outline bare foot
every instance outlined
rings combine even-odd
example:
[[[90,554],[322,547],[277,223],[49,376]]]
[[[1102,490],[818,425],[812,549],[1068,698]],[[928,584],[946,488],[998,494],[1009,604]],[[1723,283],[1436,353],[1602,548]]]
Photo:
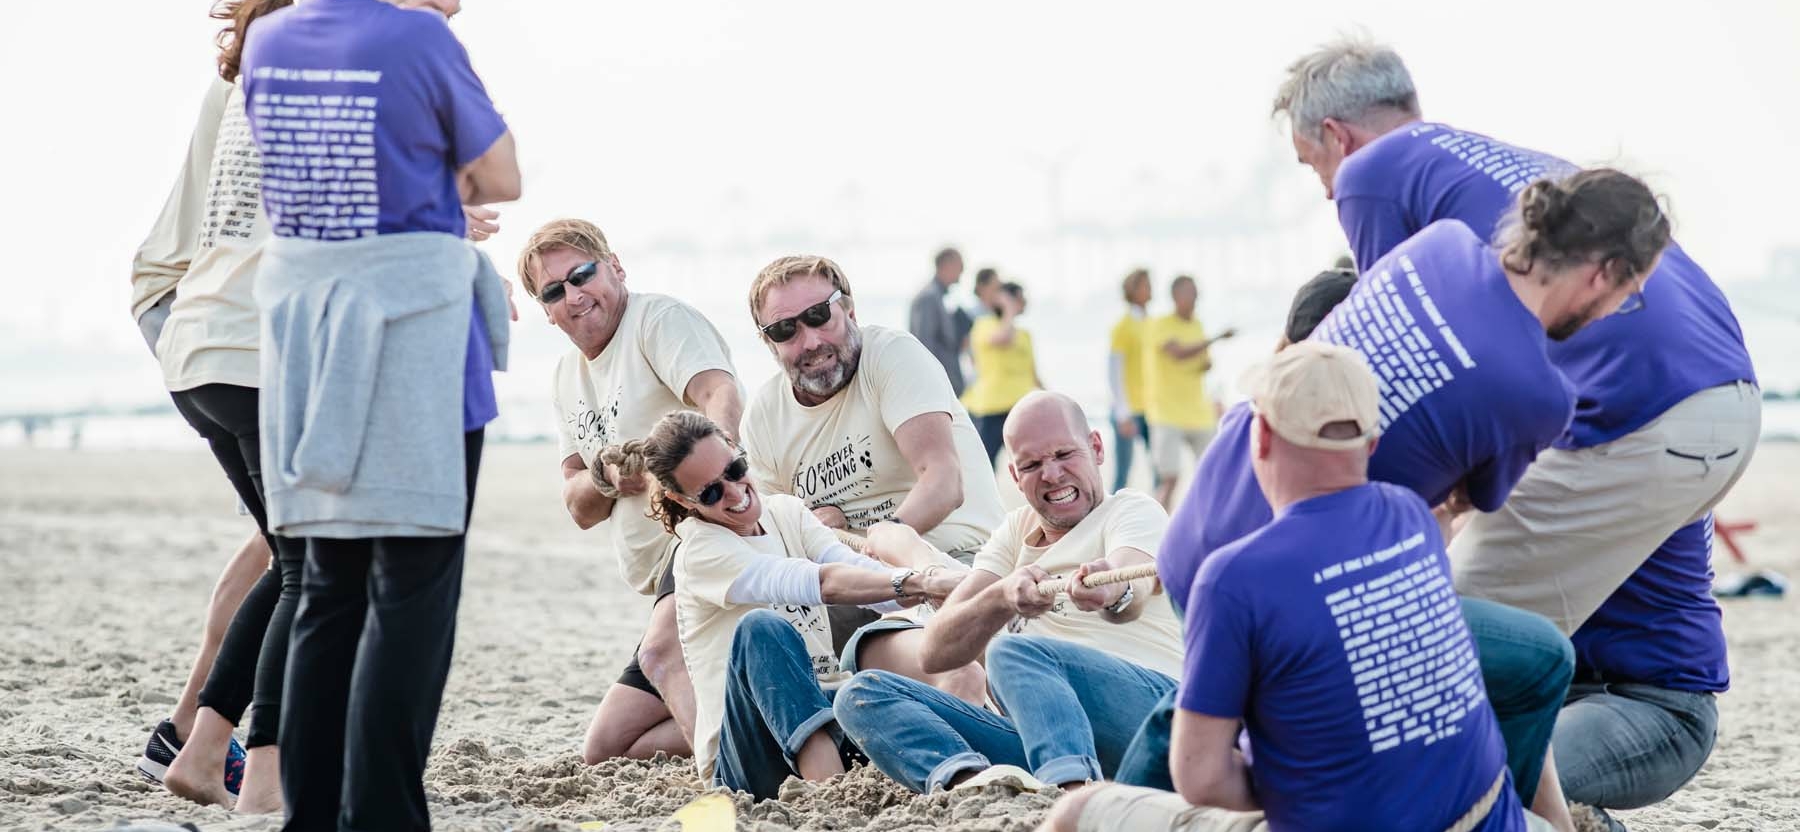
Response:
[[[271,745],[248,749],[244,775],[235,809],[238,814],[268,814],[282,812],[284,805],[280,782],[279,754],[277,746]]]
[[[190,743],[177,756],[166,772],[163,781],[165,788],[171,793],[203,805],[219,805],[230,809],[236,800],[225,787],[223,777],[223,758],[210,766],[211,761],[198,759],[203,755],[189,752],[189,748],[198,750],[196,746]]]

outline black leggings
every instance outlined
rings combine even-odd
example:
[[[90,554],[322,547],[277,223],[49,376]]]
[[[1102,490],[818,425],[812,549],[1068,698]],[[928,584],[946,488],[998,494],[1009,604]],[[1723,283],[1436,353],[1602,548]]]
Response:
[[[284,831],[358,829],[399,832],[430,829],[422,778],[451,661],[464,560],[464,535],[441,537],[387,537],[367,539],[308,538],[301,603],[292,628],[290,690],[284,700],[282,786],[288,814]],[[469,507],[473,504],[483,433],[480,429],[465,434],[464,458]]]
[[[262,477],[258,425],[258,389],[224,384],[211,384],[171,394],[182,417],[206,440],[244,505],[249,509],[274,554],[274,562],[244,598],[223,636],[216,659],[198,696],[198,705],[212,709],[234,725],[241,723],[245,709],[253,706],[246,746],[255,747],[277,743],[289,630],[299,596],[300,570],[305,550],[302,540],[271,535],[268,527]]]

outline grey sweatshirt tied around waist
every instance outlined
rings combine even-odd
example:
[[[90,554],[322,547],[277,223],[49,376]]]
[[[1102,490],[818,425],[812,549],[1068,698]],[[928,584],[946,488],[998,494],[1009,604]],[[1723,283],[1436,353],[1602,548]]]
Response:
[[[463,437],[464,373],[473,302],[483,317],[497,370],[506,368],[509,316],[503,282],[486,256],[464,240],[444,233],[416,232],[328,242],[276,237],[266,245],[254,289],[262,317],[260,429],[268,519],[272,532],[295,537],[362,538],[393,536],[451,536],[464,532],[466,495]]]

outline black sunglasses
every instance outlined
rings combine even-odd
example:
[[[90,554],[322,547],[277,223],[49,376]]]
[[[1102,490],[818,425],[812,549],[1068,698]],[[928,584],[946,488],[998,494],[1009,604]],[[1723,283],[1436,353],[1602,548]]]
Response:
[[[793,338],[797,334],[800,323],[814,329],[824,327],[832,318],[832,304],[843,297],[843,291],[837,290],[823,301],[806,308],[796,315],[780,319],[761,327],[761,331],[772,343],[783,343]]]
[[[724,495],[724,482],[741,482],[747,474],[748,464],[746,455],[740,453],[723,471],[720,478],[706,486],[693,498],[703,506],[709,508],[720,502]]]
[[[562,301],[566,295],[566,287],[581,287],[598,275],[598,261],[589,261],[571,269],[563,280],[550,282],[540,289],[540,300],[546,305],[554,305]]]

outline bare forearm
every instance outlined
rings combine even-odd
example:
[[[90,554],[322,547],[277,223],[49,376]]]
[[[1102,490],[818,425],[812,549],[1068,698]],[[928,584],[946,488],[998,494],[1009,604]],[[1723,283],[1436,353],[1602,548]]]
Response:
[[[582,471],[579,475],[566,477],[562,495],[569,514],[579,528],[588,529],[609,518],[615,501],[601,494],[586,472]]]
[[[1012,620],[1013,614],[1000,592],[998,583],[967,601],[951,604],[939,610],[927,625],[925,641],[920,653],[921,668],[928,673],[943,673],[981,658],[993,636]]]
[[[698,403],[702,413],[721,428],[732,442],[739,441],[739,428],[743,411],[743,404],[734,383],[720,386],[710,393],[705,402]]]
[[[896,600],[890,572],[866,569],[847,563],[831,563],[820,566],[819,577],[821,598],[826,604],[861,606]],[[908,578],[902,587],[910,594],[922,591],[919,574]]]
[[[961,473],[953,464],[928,468],[896,511],[897,516],[921,534],[927,533],[941,523],[963,500]]]

